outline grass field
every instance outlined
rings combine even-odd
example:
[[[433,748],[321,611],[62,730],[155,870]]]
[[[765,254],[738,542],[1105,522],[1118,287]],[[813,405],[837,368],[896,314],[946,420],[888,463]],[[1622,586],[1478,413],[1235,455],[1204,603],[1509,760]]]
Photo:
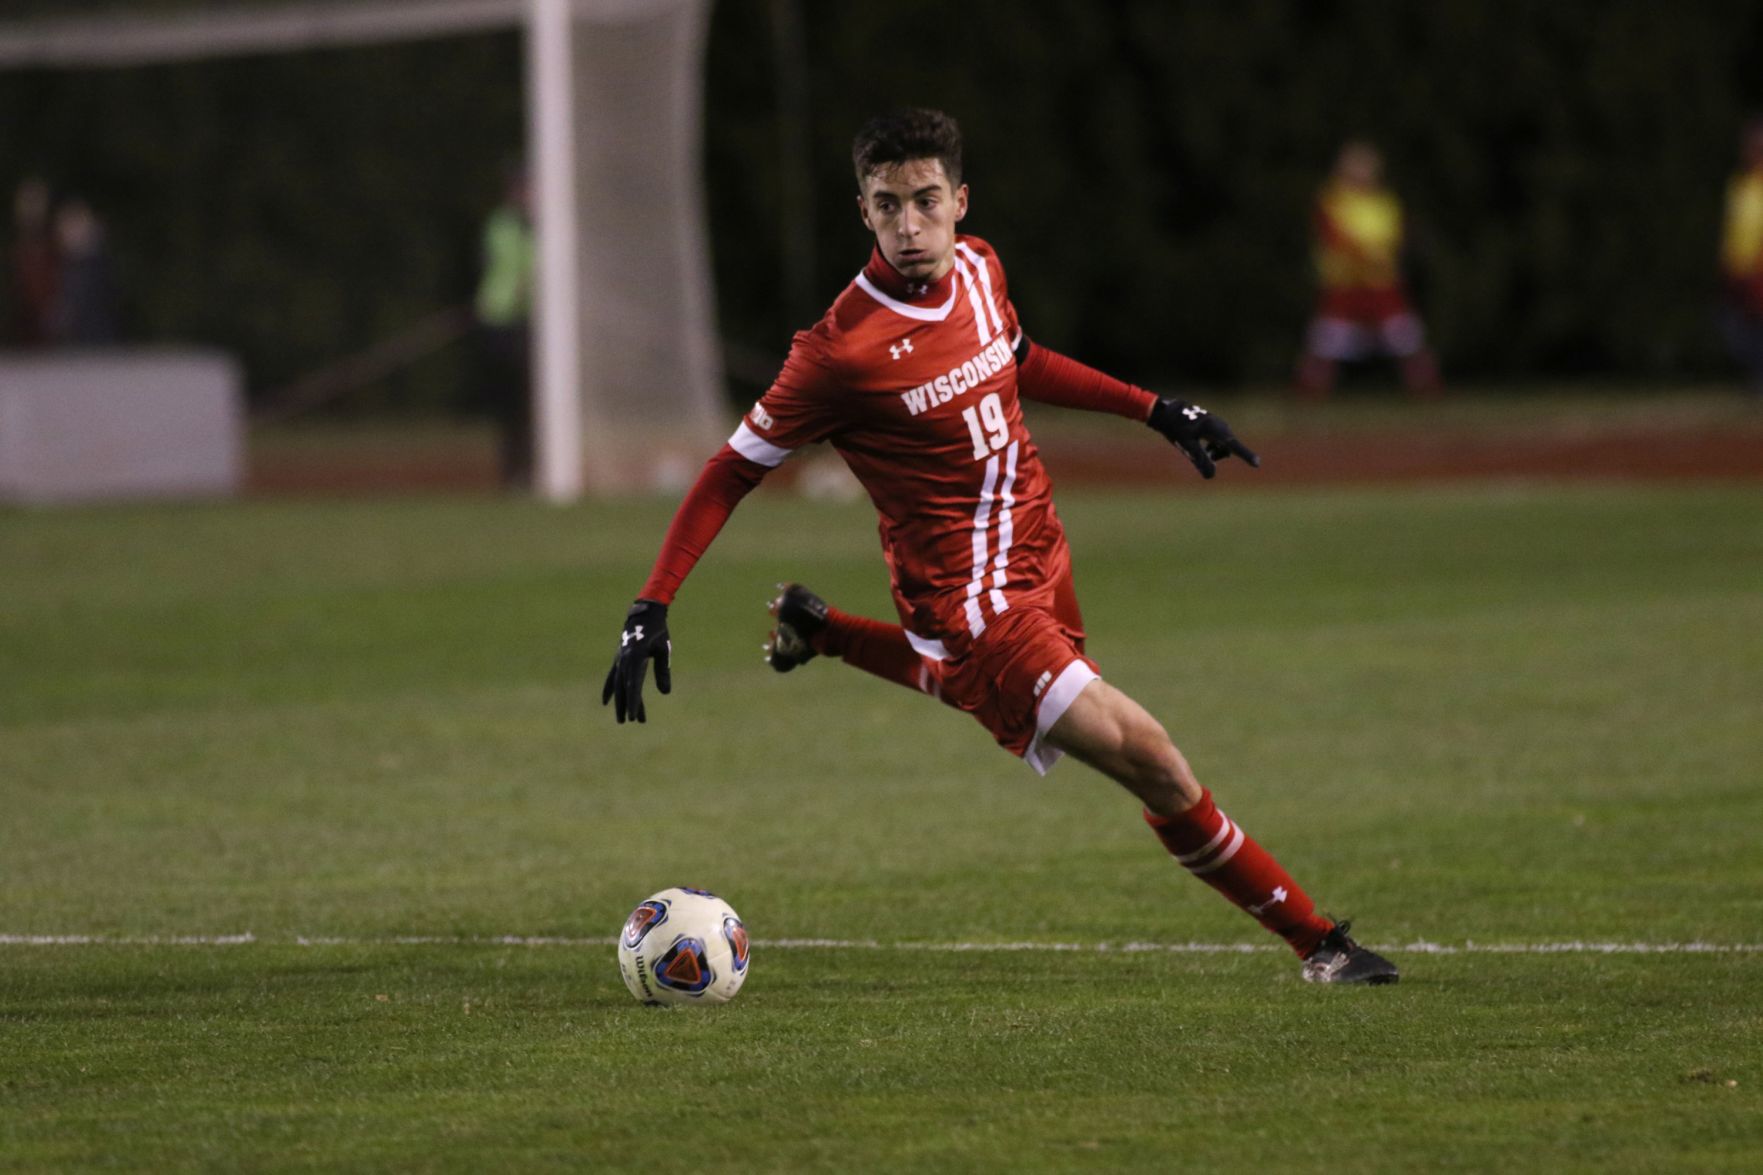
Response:
[[[671,506],[648,500],[567,510],[472,498],[0,512],[0,1169],[286,1169],[1115,1170],[1374,1169],[1758,1170],[1763,1154],[1763,495],[1754,487],[1481,487],[1243,492],[1231,481],[1163,495],[1064,494],[1095,657],[1166,722],[1223,805],[1368,942],[1392,947],[1405,976],[1395,989],[1313,989],[1252,923],[1169,863],[1122,792],[1069,763],[1044,780],[998,750],[971,720],[824,660],[782,679],[759,664],[763,599],[778,578],[799,577],[854,611],[888,611],[868,508],[760,495],[743,508],[673,610],[676,686],[643,727],[616,728],[597,697],[625,604],[641,581]],[[673,1012],[638,1007],[619,983],[609,938],[639,898],[682,882],[718,890],[743,913],[756,939],[751,981],[727,1008]],[[1547,951],[1573,943],[1749,949]]]

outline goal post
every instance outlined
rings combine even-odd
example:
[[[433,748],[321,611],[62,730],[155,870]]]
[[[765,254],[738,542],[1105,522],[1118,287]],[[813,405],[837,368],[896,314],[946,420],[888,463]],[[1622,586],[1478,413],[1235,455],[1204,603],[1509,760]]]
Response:
[[[548,501],[569,502],[583,495],[678,486],[726,432],[702,183],[703,67],[711,0],[312,0],[263,7],[205,8],[156,14],[50,18],[0,23],[0,68],[140,68],[219,58],[349,49],[406,41],[521,29],[525,39],[525,96],[538,251],[533,327],[535,491]]]
[[[725,433],[702,178],[703,58],[708,35],[709,0],[530,0],[528,84],[537,179],[541,306],[536,326],[540,406],[551,422],[539,436],[540,492],[557,501],[580,494],[682,484]]]

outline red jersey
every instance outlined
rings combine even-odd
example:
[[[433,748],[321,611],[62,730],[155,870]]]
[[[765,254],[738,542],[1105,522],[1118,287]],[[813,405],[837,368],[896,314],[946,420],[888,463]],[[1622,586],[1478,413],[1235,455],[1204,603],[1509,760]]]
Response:
[[[1053,587],[1069,563],[1069,551],[1051,499],[1051,484],[1023,421],[1018,391],[1047,401],[1146,418],[1156,397],[1037,347],[1030,362],[1018,365],[1024,342],[999,258],[983,239],[957,237],[955,266],[936,283],[910,283],[877,252],[814,328],[798,333],[777,381],[739,424],[722,453],[712,459],[676,519],[643,596],[666,603],[734,505],[759,477],[803,446],[824,439],[838,451],[868,493],[879,515],[881,540],[901,620],[915,646],[932,656],[959,655],[995,619],[1015,606],[1051,607]]]
[[[985,241],[957,237],[955,267],[936,283],[909,285],[878,253],[812,330],[799,333],[780,377],[731,437],[730,446],[760,464],[775,465],[800,445],[825,439],[839,452],[868,493],[880,516],[880,535],[903,625],[918,637],[953,644],[982,634],[990,618],[1049,589],[1056,566],[1068,557],[1064,534],[1051,504],[1051,485],[1021,416],[1013,351],[1022,338],[1002,266]]]

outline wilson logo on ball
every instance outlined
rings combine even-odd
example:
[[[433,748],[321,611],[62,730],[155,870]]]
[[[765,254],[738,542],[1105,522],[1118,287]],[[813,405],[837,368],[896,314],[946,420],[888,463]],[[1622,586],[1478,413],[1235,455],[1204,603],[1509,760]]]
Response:
[[[714,974],[709,966],[704,943],[694,938],[681,938],[655,963],[654,979],[663,986],[686,994],[695,995],[704,991],[714,981]]]
[[[623,931],[622,940],[623,946],[628,949],[635,949],[654,927],[666,921],[668,914],[668,906],[664,901],[648,900],[639,905],[628,918]]]
[[[748,964],[749,952],[749,941],[747,932],[739,918],[732,916],[724,916],[722,927],[723,935],[730,948],[733,968],[737,972],[744,971]]]

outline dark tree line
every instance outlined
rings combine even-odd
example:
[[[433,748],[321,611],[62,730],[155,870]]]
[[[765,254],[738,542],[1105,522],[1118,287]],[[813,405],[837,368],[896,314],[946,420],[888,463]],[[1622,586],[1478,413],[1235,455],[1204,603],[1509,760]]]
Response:
[[[1414,281],[1448,371],[1459,378],[1703,376],[1723,369],[1709,317],[1721,195],[1742,117],[1763,104],[1763,0],[1658,4],[1626,0],[1440,0],[1419,6],[1358,0],[1239,0],[1239,4],[977,0],[869,5],[723,0],[715,8],[708,68],[707,183],[722,333],[745,354],[775,357],[865,259],[847,159],[850,134],[868,112],[902,103],[941,105],[963,120],[975,203],[969,225],[1003,251],[1023,318],[1037,336],[1143,382],[1283,380],[1311,302],[1307,205],[1336,146],[1350,134],[1378,141],[1415,225]],[[0,73],[0,186],[36,173],[89,199],[108,220],[132,338],[215,342],[244,354],[255,389],[270,387],[469,296],[480,221],[524,132],[519,42],[512,35],[129,71]],[[379,391],[375,403],[460,403],[465,393],[461,357],[443,354]],[[114,8],[21,0],[6,15]],[[798,37],[778,36],[777,16],[794,11]],[[779,153],[805,142],[806,166]]]

